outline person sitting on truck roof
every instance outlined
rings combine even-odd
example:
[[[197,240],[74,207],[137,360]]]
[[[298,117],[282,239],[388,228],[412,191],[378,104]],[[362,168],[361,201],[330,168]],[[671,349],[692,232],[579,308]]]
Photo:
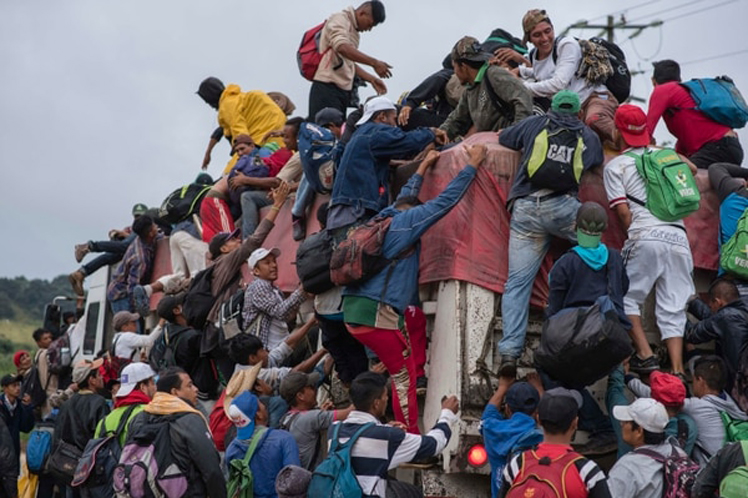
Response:
[[[531,117],[499,133],[499,144],[514,150],[522,150],[522,156],[508,198],[511,213],[508,258],[508,275],[501,304],[503,321],[503,333],[499,345],[501,360],[500,375],[511,377],[516,374],[516,363],[524,348],[531,293],[534,280],[554,236],[577,242],[576,219],[580,204],[577,198],[578,182],[583,172],[602,164],[604,157],[599,137],[579,119],[580,101],[576,93],[564,90],[555,95],[548,115]],[[549,133],[544,145],[549,152],[538,154],[534,151],[543,144],[535,142],[543,132]],[[574,178],[565,177],[565,183],[554,183],[556,177],[561,178],[564,172],[574,172]],[[550,143],[552,136],[563,142]],[[581,155],[578,150],[581,140],[583,147]],[[542,175],[546,175],[546,181],[542,182]]]
[[[537,407],[540,400],[539,390],[531,382],[515,382],[515,379],[508,377],[499,377],[498,387],[488,402],[483,412],[481,423],[481,432],[491,468],[491,493],[493,498],[497,496],[501,482],[503,469],[509,456],[533,447],[543,441],[543,433],[538,429],[536,419]],[[535,384],[542,390],[542,385],[538,380]]]
[[[615,110],[619,103],[603,83],[593,84],[577,74],[580,66],[584,61],[579,41],[570,36],[556,38],[554,27],[545,10],[531,9],[523,16],[522,23],[524,34],[523,41],[532,43],[536,48],[526,57],[510,48],[502,48],[496,51],[496,61],[506,67],[512,62],[521,64],[517,69],[511,69],[513,73],[519,76],[539,107],[548,110],[552,96],[563,90],[569,90],[578,94],[582,104],[580,110],[583,122],[593,130],[607,146],[613,142],[614,118]]]
[[[383,242],[382,255],[393,260],[394,265],[389,265],[371,278],[362,282],[346,286],[343,292],[343,306],[344,320],[349,331],[356,339],[373,351],[385,365],[392,378],[393,408],[397,420],[406,425],[408,432],[419,434],[418,421],[416,354],[410,350],[418,344],[409,339],[405,327],[405,313],[407,307],[417,301],[420,238],[427,230],[451,211],[464,196],[477,174],[486,156],[486,144],[476,144],[468,148],[469,162],[436,198],[422,204],[418,197],[425,174],[438,160],[439,152],[430,151],[417,170],[400,192],[396,201],[378,214],[378,218],[393,217]]]
[[[92,241],[75,245],[75,258],[78,263],[82,262],[85,256],[90,253],[104,253],[93,260],[83,265],[67,277],[76,296],[80,298],[84,297],[83,283],[86,277],[92,274],[102,267],[115,264],[121,261],[127,249],[136,236],[131,227],[127,227],[122,230],[110,230],[109,235],[110,241]],[[148,208],[142,202],[133,206],[132,212],[133,220],[137,220],[141,216],[145,214]]]
[[[464,92],[464,88],[455,74],[450,54],[444,60],[441,69],[427,77],[415,88],[406,94],[402,100],[402,105],[398,118],[398,124],[406,130],[414,129],[420,126],[440,126],[457,105],[461,96]],[[426,103],[430,104],[428,108],[420,107]]]
[[[501,486],[498,497],[503,498],[507,496],[533,496],[547,490],[550,483],[556,489],[564,489],[566,498],[611,498],[611,494],[604,473],[595,462],[573,451],[571,441],[577,429],[578,421],[578,412],[582,405],[582,397],[578,392],[560,388],[555,388],[544,393],[538,406],[538,418],[544,432],[543,441],[536,449],[528,450],[511,458],[503,470]],[[530,474],[535,474],[540,479],[524,479]]]
[[[518,123],[532,114],[532,100],[530,92],[506,69],[488,64],[490,55],[474,37],[466,36],[458,41],[452,49],[451,56],[454,71],[460,82],[467,86],[456,107],[439,127],[453,140],[460,136],[466,137],[475,132],[488,131],[496,131]]]
[[[363,116],[358,123],[358,128],[346,147],[336,172],[328,215],[328,229],[334,231],[337,236],[341,237],[349,226],[366,221],[386,207],[389,201],[390,160],[399,157],[416,155],[432,142],[443,143],[447,135],[441,130],[421,128],[406,133],[396,126],[397,109],[394,103],[385,97],[375,97],[366,103]]]
[[[654,88],[649,100],[649,107],[647,113],[647,129],[652,136],[661,117],[663,118],[668,130],[677,140],[675,147],[677,152],[687,157],[699,168],[707,169],[713,163],[730,163],[740,167],[745,156],[736,132],[728,126],[716,122],[697,109],[697,105],[688,90],[681,85],[680,65],[675,60],[661,60],[653,63],[652,83]]]
[[[155,255],[156,242],[160,237],[157,226],[151,217],[144,215],[135,220],[132,227],[137,236],[129,246],[120,264],[114,271],[107,289],[107,297],[113,314],[122,311],[135,311],[135,305],[133,293],[136,286],[149,283]]]
[[[334,423],[328,431],[328,440],[336,434],[339,442],[344,442],[365,425],[371,423],[372,425],[364,430],[352,446],[350,464],[356,479],[368,497],[386,498],[384,496],[421,496],[422,492],[409,484],[395,480],[388,476],[388,472],[404,463],[423,460],[437,456],[444,450],[452,434],[451,427],[458,419],[459,403],[455,396],[446,397],[442,400],[440,413],[433,428],[424,436],[406,432],[404,424],[397,422],[391,422],[387,425],[382,423],[387,409],[389,396],[386,377],[373,372],[364,372],[356,377],[350,386],[349,395],[355,408],[344,421]]]

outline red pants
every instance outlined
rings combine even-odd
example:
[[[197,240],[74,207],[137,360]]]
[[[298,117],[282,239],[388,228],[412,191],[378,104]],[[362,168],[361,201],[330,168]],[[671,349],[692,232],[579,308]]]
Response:
[[[407,307],[404,314],[407,333],[411,343],[412,354],[415,364],[417,378],[425,376],[426,350],[427,346],[426,325],[426,317],[421,308],[412,305]]]
[[[392,382],[392,404],[396,420],[406,425],[409,433],[420,434],[418,426],[418,409],[416,389],[416,362],[409,343],[402,331],[395,329],[385,329],[362,325],[356,326],[345,324],[354,338],[372,350],[384,364],[390,374]]]
[[[226,202],[220,198],[212,197],[205,197],[202,202],[200,208],[200,216],[202,223],[202,240],[209,243],[215,234],[222,232],[230,232],[234,230],[235,226],[230,210]]]

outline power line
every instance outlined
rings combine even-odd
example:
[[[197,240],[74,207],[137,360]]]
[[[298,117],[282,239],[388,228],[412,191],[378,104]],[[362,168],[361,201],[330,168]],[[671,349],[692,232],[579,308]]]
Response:
[[[738,1],[739,0],[728,0],[723,2],[690,12],[684,14],[678,15],[668,19],[663,20],[663,22],[668,22],[686,17],[695,14],[709,10]]]
[[[629,21],[630,22],[635,22],[661,14],[666,13],[692,5],[703,1],[705,0],[691,0],[684,3],[658,11],[648,14],[642,16]]]
[[[745,53],[748,53],[748,49],[745,49],[727,53],[711,56],[679,63],[681,66],[686,65],[702,62],[710,60],[715,60]]]
[[[594,21],[600,19],[602,19],[608,16],[614,16],[625,13],[638,8],[660,2],[662,0],[649,0],[651,1],[641,3],[630,7],[599,16],[590,19],[590,21]]]

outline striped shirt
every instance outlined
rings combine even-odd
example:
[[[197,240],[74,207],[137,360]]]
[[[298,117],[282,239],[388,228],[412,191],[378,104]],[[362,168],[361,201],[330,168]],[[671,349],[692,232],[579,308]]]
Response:
[[[364,497],[385,497],[387,485],[387,472],[403,463],[435,456],[441,453],[447,444],[451,435],[450,425],[456,421],[457,417],[451,410],[443,409],[437,422],[430,432],[424,436],[407,433],[401,429],[381,424],[372,414],[353,410],[344,422],[335,422],[341,425],[339,431],[339,442],[344,443],[364,424],[374,421],[376,425],[364,431],[351,449],[351,466],[362,489]],[[334,430],[330,429],[327,433],[331,436]]]
[[[594,461],[582,457],[574,462],[575,470],[570,470],[565,474],[564,485],[566,492],[565,496],[569,498],[611,498],[605,474]],[[505,467],[502,476],[501,488],[498,497],[503,498],[507,493],[523,467],[523,461],[526,451],[514,456]],[[538,457],[548,456],[554,459],[567,452],[574,451],[570,445],[542,443],[534,451]]]

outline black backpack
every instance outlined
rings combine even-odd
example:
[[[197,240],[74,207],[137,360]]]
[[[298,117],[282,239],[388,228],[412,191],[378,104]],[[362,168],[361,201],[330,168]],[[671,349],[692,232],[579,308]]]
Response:
[[[547,117],[543,128],[534,139],[532,150],[525,165],[530,183],[535,187],[541,189],[550,189],[556,192],[563,192],[577,189],[584,167],[582,157],[584,146],[581,129],[572,130],[560,125],[553,124]]]
[[[309,236],[299,245],[296,256],[296,268],[298,276],[305,291],[317,295],[332,289],[335,285],[332,281],[330,275],[330,262],[333,252],[333,243],[332,238],[326,229]]]
[[[212,276],[215,266],[211,266],[199,272],[193,277],[183,303],[183,313],[188,325],[198,330],[203,330],[205,326],[209,314],[217,299],[211,292]],[[225,286],[228,288],[242,276],[238,271],[237,275]],[[222,289],[219,295],[223,293]]]
[[[481,44],[484,51],[492,54],[497,50],[501,48],[509,48],[519,53],[524,56],[527,55],[528,51],[524,43],[507,31],[501,28],[497,28],[491,32],[487,39]],[[509,64],[513,67],[517,67],[517,63],[513,62]]]
[[[163,332],[155,342],[150,351],[148,361],[154,371],[159,372],[169,367],[178,366],[176,360],[176,351],[179,345],[182,340],[189,340],[189,332],[198,333],[191,328],[180,328],[176,333],[172,333],[173,324],[167,323],[164,327]]]
[[[193,183],[181,187],[172,192],[162,203],[159,209],[159,218],[167,223],[175,224],[185,220],[193,214],[199,213],[200,206],[202,201],[212,187],[212,185],[197,184]]]
[[[31,406],[35,408],[40,407],[45,403],[47,398],[46,389],[48,385],[51,374],[48,374],[47,382],[43,386],[40,377],[39,379],[38,362],[39,351],[37,352],[34,359],[30,372],[25,376],[22,382],[22,395],[29,394],[31,398]]]

